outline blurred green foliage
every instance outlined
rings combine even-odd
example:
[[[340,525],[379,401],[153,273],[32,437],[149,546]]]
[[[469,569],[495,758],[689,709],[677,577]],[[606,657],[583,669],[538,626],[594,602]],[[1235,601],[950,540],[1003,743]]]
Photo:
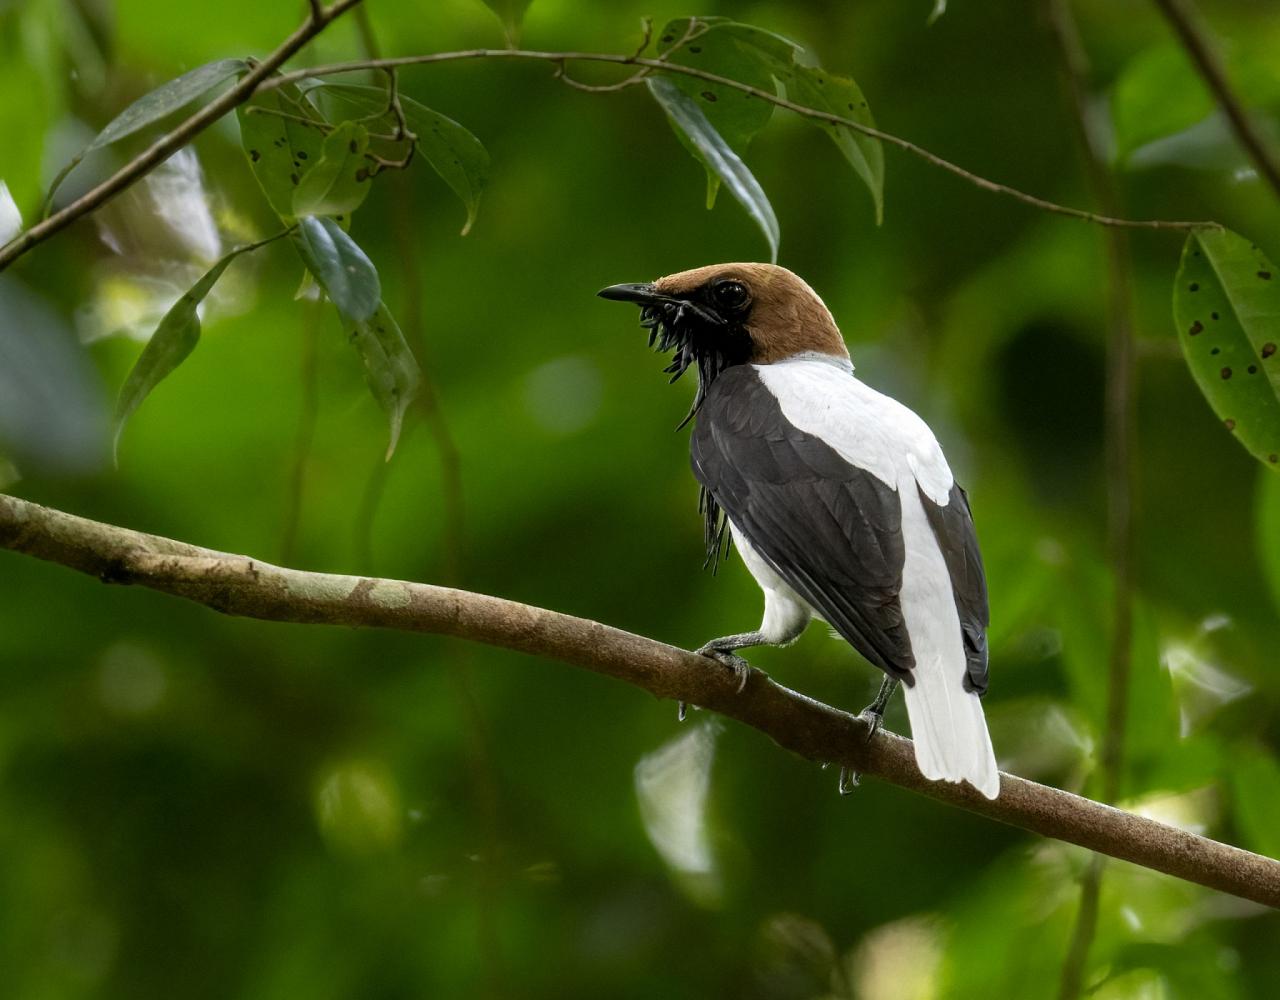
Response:
[[[61,568],[0,554],[0,993],[18,998],[541,996],[692,997],[1054,997],[1088,856],[872,782],[844,799],[833,778],[738,727],[676,722],[674,706],[563,665],[441,639],[233,621],[154,593],[106,587]],[[465,523],[460,537],[428,404],[412,407],[391,464],[382,461],[387,428],[342,325],[317,301],[287,240],[242,256],[207,297],[200,346],[136,411],[111,469],[108,404],[164,314],[224,251],[280,230],[228,116],[162,170],[0,275],[0,474],[10,491],[94,518],[315,569],[444,581],[596,619],[686,646],[756,622],[760,595],[736,560],[714,577],[700,573],[700,529],[679,421],[691,388],[667,387],[637,328],[594,290],[715,261],[760,257],[761,234],[731,198],[705,212],[702,179],[644,88],[589,95],[559,85],[546,65],[487,60],[404,70],[403,93],[478,135],[493,160],[479,215],[464,239],[454,192],[425,166],[377,178],[348,230],[379,271],[382,299],[416,355],[459,453]],[[1103,538],[1104,263],[1099,230],[1000,199],[890,149],[878,228],[861,181],[818,131],[778,111],[746,155],[781,224],[780,260],[819,290],[843,327],[861,378],[915,407],[936,429],[972,499],[993,590],[991,729],[1001,764],[1024,775],[1096,795],[1111,601]],[[1139,587],[1123,804],[1264,853],[1278,851],[1280,478],[1231,440],[1183,363],[1170,306],[1178,236],[1132,234],[1139,361],[1136,537]],[[958,2],[930,27],[926,0],[602,4],[490,3],[529,47],[630,52],[641,16],[725,15],[800,42],[832,73],[855,78],[879,125],[987,176],[1075,206],[1089,202],[1050,37],[1035,4]],[[55,173],[131,102],[198,65],[268,52],[300,22],[306,5],[237,0],[185,11],[152,0],[13,0],[0,6],[0,178],[30,224]],[[1214,129],[1212,104],[1146,2],[1076,3],[1102,119],[1114,121],[1125,211],[1135,218],[1215,218],[1279,257],[1280,204]],[[1280,917],[1119,862],[1107,868],[1088,978],[1096,997],[1269,997],[1280,978]],[[502,28],[475,0],[366,0],[373,32],[388,55],[501,44]],[[1252,104],[1273,128],[1280,15],[1242,0],[1202,3]],[[854,710],[875,691],[873,671],[815,626],[797,647],[752,657],[783,683]],[[146,144],[145,131],[89,153],[58,192],[61,205]],[[362,36],[348,16],[302,53],[297,65],[360,57]],[[608,83],[618,70],[582,65],[577,78]]]

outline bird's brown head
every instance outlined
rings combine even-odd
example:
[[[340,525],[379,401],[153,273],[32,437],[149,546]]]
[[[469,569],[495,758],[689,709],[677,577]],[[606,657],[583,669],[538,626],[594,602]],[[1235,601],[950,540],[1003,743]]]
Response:
[[[650,343],[663,352],[675,350],[668,369],[673,381],[696,363],[701,395],[720,372],[731,366],[748,363],[770,364],[799,353],[812,352],[847,358],[847,349],[832,316],[814,290],[794,273],[777,265],[758,263],[732,263],[707,266],[662,277],[652,283],[613,285],[598,294],[607,299],[635,302],[642,307],[642,325],[650,330]]]

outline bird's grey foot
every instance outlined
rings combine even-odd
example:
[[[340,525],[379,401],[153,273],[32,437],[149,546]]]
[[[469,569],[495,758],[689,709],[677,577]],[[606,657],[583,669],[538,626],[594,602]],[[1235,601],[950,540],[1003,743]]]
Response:
[[[684,722],[687,716],[688,706],[685,701],[678,701],[678,722]]]
[[[866,739],[869,743],[882,726],[884,712],[891,697],[900,682],[896,678],[886,675],[873,702],[860,712],[858,718],[867,724],[868,730]]]
[[[873,702],[861,711],[857,717],[867,726],[866,742],[870,742],[883,725],[883,715],[887,704],[899,683],[897,679],[886,676]],[[841,768],[839,791],[842,795],[848,794],[859,785],[859,775],[857,771],[849,768]]]
[[[733,650],[763,644],[764,640],[759,632],[755,632],[728,636],[710,641],[696,651],[700,655],[713,659],[733,670],[738,681],[738,692],[744,689],[752,669],[751,665],[742,657],[733,652]]]

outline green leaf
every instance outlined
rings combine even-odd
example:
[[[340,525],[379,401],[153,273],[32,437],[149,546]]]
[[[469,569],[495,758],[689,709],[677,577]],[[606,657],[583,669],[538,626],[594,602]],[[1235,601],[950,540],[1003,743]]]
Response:
[[[194,69],[166,83],[130,104],[105,127],[87,147],[86,152],[100,148],[124,138],[178,110],[224,82],[245,72],[249,67],[243,59],[229,58],[216,61]]]
[[[788,95],[795,102],[873,127],[875,123],[864,96],[857,84],[851,79],[834,75],[815,67],[795,66],[793,77],[788,82]],[[877,225],[883,220],[884,157],[880,141],[846,126],[806,117],[805,121],[819,128],[829,136],[856,173],[868,187],[873,200]]]
[[[231,78],[238,76],[250,67],[244,59],[228,58],[209,63],[192,70],[166,83],[133,102],[104,127],[92,141],[63,168],[55,178],[46,197],[46,206],[52,203],[53,196],[62,182],[87,154],[124,138],[168,116]]]
[[[761,229],[769,243],[771,260],[776,262],[780,235],[776,216],[761,186],[742,161],[713,127],[699,106],[667,77],[651,76],[645,82],[650,92],[664,110],[677,134],[683,135],[699,160],[720,178]]]
[[[152,390],[190,355],[198,343],[201,330],[198,307],[236,256],[263,244],[255,243],[231,251],[214,264],[169,310],[162,319],[126,378],[117,401],[112,453],[118,457],[118,444],[126,422]]]
[[[1257,247],[1232,231],[1201,230],[1188,235],[1175,283],[1173,302],[1175,320],[1185,359],[1201,390],[1224,425],[1254,456],[1275,470],[1280,464],[1280,273]]]
[[[1280,858],[1280,767],[1274,758],[1259,748],[1250,752],[1238,747],[1232,758],[1231,776],[1234,819],[1245,836],[1245,846],[1274,858]]]
[[[265,111],[307,116],[315,113],[307,98],[295,87],[279,87],[261,94],[251,103],[237,109],[242,145],[254,174],[272,207],[283,220],[290,221],[294,218],[293,204],[294,194],[308,170],[318,162],[322,154],[323,136],[318,129],[279,115],[253,110],[259,107]]]
[[[390,420],[390,438],[386,456],[388,460],[393,456],[400,435],[405,411],[416,395],[420,384],[420,370],[399,327],[384,304],[380,303],[370,319],[357,322],[340,313],[340,319],[348,330],[351,341],[361,358],[370,390]]]
[[[1113,88],[1110,102],[1117,163],[1135,169],[1173,160],[1174,156],[1186,156],[1185,166],[1221,169],[1247,163],[1202,79],[1180,46],[1166,41],[1144,51],[1128,64]],[[1264,41],[1240,45],[1227,54],[1227,75],[1260,126],[1274,132],[1275,122],[1256,111],[1280,103],[1280,74],[1275,73],[1274,57]]]
[[[308,216],[300,219],[292,238],[308,269],[339,311],[356,322],[363,322],[373,316],[381,300],[380,281],[374,265],[347,233],[332,218]]]
[[[484,4],[497,16],[503,25],[505,34],[509,43],[513,45],[518,41],[524,15],[533,0],[483,0]]]
[[[468,233],[477,215],[480,198],[489,174],[490,158],[485,148],[471,132],[457,122],[401,94],[400,101],[408,127],[417,136],[419,153],[462,201],[467,211],[467,219],[461,234]],[[312,90],[361,115],[383,115],[387,108],[386,91],[376,87],[323,83]],[[389,123],[395,120],[389,115],[384,115]]]
[[[771,94],[778,92],[775,79],[784,83],[789,98],[796,103],[874,127],[874,121],[863,93],[854,81],[799,62],[800,47],[782,36],[722,17],[683,18],[668,23],[659,37],[659,49],[674,64],[687,66],[735,80]],[[671,74],[669,79],[694,101],[731,149],[741,157],[752,139],[770,121],[774,104],[731,87],[680,74]],[[803,120],[827,133],[871,192],[878,225],[883,215],[883,151],[879,141],[846,126],[802,116]],[[713,204],[720,177],[708,167],[708,208]],[[682,135],[682,142],[698,157],[689,140]]]
[[[293,193],[292,214],[297,217],[350,215],[364,200],[370,188],[370,163],[365,156],[369,141],[367,130],[361,125],[349,121],[341,123],[324,141],[320,159],[303,177]]]
[[[332,218],[307,216],[301,219],[292,239],[309,271],[334,304],[344,329],[361,358],[370,390],[390,420],[390,441],[386,456],[389,460],[398,442],[405,411],[417,392],[420,380],[419,369],[399,327],[382,302],[378,274],[369,259]]]
[[[658,51],[674,64],[687,66],[741,82],[772,94],[776,93],[775,75],[789,71],[796,50],[793,43],[763,30],[717,17],[673,19],[659,35]],[[770,121],[775,105],[731,87],[680,74],[671,74],[668,79],[695,102],[715,130],[736,154],[743,155],[752,139]],[[719,175],[708,166],[707,208],[713,207],[720,180]],[[685,135],[679,133],[682,142],[696,158],[699,154]]]

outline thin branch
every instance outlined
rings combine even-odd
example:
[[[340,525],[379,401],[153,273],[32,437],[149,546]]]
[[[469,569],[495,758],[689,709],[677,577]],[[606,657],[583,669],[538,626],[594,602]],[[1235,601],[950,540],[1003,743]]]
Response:
[[[223,116],[251,98],[263,81],[335,19],[358,4],[362,0],[336,0],[331,6],[317,11],[314,6],[307,21],[228,90],[190,116],[105,180],[68,205],[24,231],[0,249],[0,272],[28,251],[83,216],[90,213],[137,181]]]
[[[1107,688],[1107,709],[1099,763],[1103,801],[1114,802],[1120,795],[1124,770],[1124,749],[1130,685],[1134,581],[1132,532],[1135,435],[1135,354],[1132,321],[1132,274],[1127,233],[1115,228],[1102,230],[1107,269],[1106,446],[1107,534],[1113,593]],[[1063,81],[1093,200],[1104,213],[1116,214],[1120,199],[1108,162],[1103,138],[1099,135],[1089,86],[1090,66],[1068,0],[1047,0],[1046,9],[1051,35],[1057,49]],[[1094,855],[1082,876],[1080,905],[1060,980],[1059,1000],[1075,1000],[1082,995],[1090,948],[1096,931],[1104,865],[1102,855]]]
[[[743,686],[732,673],[695,654],[599,623],[478,593],[405,581],[304,572],[94,521],[0,493],[0,546],[91,575],[106,583],[139,585],[183,598],[230,615],[273,621],[379,628],[452,636],[566,662],[634,685],[658,697],[696,704],[760,730],[784,748],[812,761],[834,763],[992,819],[1280,909],[1280,862],[1066,792],[1002,772],[999,798],[990,801],[968,786],[928,780],[919,773],[910,741],[882,730],[869,740],[865,722],[782,686],[754,669]]]
[[[1229,81],[1224,67],[1190,0],[1154,0],[1171,26],[1225,113],[1237,138],[1261,173],[1280,198],[1280,160],[1269,146],[1234,92]]]
[[[772,92],[693,67],[667,62],[663,59],[619,54],[579,52],[557,52],[514,49],[473,49],[459,51],[380,59],[368,59],[317,66],[284,74],[264,82],[261,89],[269,89],[308,78],[368,70],[488,58],[515,59],[550,62],[557,68],[555,76],[566,79],[562,69],[567,62],[595,62],[637,67],[688,76],[737,90],[809,118],[843,126],[904,150],[989,192],[1004,195],[1037,209],[1110,227],[1148,229],[1182,230],[1220,228],[1218,223],[1207,221],[1130,220],[1065,206],[1021,191],[1008,185],[987,179],[941,157],[908,140],[848,118],[793,102]],[[600,90],[597,86],[581,84],[580,89]],[[635,79],[629,78],[621,83],[628,86]]]

